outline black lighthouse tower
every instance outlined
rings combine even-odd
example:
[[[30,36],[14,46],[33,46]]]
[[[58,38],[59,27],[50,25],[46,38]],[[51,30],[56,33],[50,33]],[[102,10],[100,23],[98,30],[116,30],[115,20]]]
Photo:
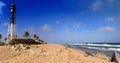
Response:
[[[10,24],[15,24],[15,13],[16,11],[15,2],[13,2],[11,3],[10,12]]]
[[[15,19],[15,15],[16,11],[15,2],[12,2],[10,8],[10,19],[9,23],[8,30],[7,43],[11,40],[16,38],[16,37],[15,30],[16,32],[15,26],[16,24]]]

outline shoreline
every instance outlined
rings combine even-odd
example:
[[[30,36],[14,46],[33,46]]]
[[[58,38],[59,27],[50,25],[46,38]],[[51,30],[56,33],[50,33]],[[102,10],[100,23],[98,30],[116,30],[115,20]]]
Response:
[[[116,51],[107,51],[103,50],[91,49],[78,46],[80,47],[75,46],[77,47],[74,46],[70,47],[72,46],[68,46],[68,47],[82,51],[89,55],[90,55],[94,57],[99,58],[106,60],[110,62],[120,63],[120,59],[119,61],[120,57],[120,52]]]
[[[107,56],[112,57],[114,52],[116,51],[108,51],[102,50],[92,49],[81,47],[73,46],[67,45],[67,47],[68,47],[79,50],[83,51],[90,54],[103,53]],[[120,52],[116,52],[119,53],[120,55]]]

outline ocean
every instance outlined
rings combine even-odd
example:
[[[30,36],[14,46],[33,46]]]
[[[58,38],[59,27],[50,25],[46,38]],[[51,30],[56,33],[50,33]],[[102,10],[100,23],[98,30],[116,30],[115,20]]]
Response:
[[[94,54],[98,52],[102,52],[102,53],[106,54],[106,55],[111,57],[113,54],[113,52],[117,52],[120,53],[120,43],[89,43],[85,44],[70,44],[67,46],[73,48],[84,51],[88,53]]]

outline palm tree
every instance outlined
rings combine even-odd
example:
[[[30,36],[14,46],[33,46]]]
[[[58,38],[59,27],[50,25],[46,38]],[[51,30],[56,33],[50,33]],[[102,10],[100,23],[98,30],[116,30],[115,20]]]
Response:
[[[19,37],[17,36],[19,35],[14,35],[15,38]]]
[[[38,36],[35,34],[33,35],[34,39],[37,39]]]
[[[6,41],[7,40],[7,36],[4,40]]]
[[[24,36],[26,38],[30,37],[30,33],[27,31],[25,31]]]
[[[43,44],[44,42],[44,41],[39,39],[40,43]]]
[[[36,39],[39,40],[39,37],[37,35]]]
[[[1,43],[2,34],[0,34],[0,41]]]

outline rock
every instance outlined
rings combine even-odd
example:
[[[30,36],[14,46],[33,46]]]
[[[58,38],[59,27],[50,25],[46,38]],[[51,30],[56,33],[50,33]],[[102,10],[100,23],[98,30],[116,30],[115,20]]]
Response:
[[[23,47],[26,47],[28,45],[24,44],[23,43]]]
[[[104,53],[97,53],[93,55],[93,56],[106,60],[110,61],[110,57],[106,56]]]
[[[12,49],[16,48],[14,47],[16,46],[11,46]]]
[[[113,57],[112,55],[111,62],[113,62],[120,63],[120,54],[116,53],[118,52],[113,52]]]
[[[20,45],[14,45],[10,47],[15,51],[19,50],[20,49]]]
[[[16,44],[18,45],[14,45],[10,47],[15,51],[27,50],[31,48],[30,47],[26,45],[22,44]]]
[[[86,53],[85,57],[92,56],[94,56],[94,54],[88,52],[84,52]]]
[[[22,50],[26,50],[30,49],[30,46],[24,44],[21,46]]]
[[[22,47],[22,50],[26,50],[30,49],[30,47]]]
[[[15,50],[16,51],[20,51],[21,49],[20,45],[16,45]]]

